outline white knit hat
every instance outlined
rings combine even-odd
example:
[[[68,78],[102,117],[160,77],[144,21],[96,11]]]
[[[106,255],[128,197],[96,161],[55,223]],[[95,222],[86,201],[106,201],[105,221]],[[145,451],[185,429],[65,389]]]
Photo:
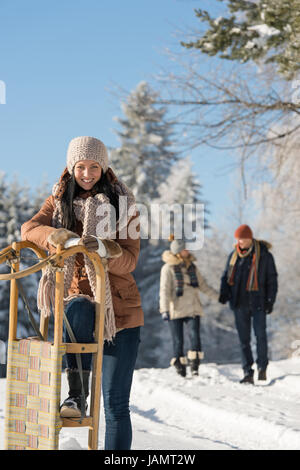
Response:
[[[186,245],[185,240],[180,239],[176,239],[175,241],[174,239],[170,245],[170,251],[175,255],[181,252],[181,251],[186,249]]]
[[[102,168],[104,173],[108,170],[108,155],[107,150],[105,146],[102,141],[93,137],[85,136],[81,137],[77,137],[71,140],[68,147],[67,154],[67,167],[70,174],[71,174],[75,164],[79,161],[86,160],[93,160],[99,163]]]

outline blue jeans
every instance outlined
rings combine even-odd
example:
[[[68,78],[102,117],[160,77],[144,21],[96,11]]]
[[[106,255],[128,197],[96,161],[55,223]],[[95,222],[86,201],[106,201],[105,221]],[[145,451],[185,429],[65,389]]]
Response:
[[[132,431],[129,406],[130,393],[133,375],[140,339],[140,327],[121,330],[111,342],[105,342],[103,352],[102,379],[102,389],[106,424],[105,441],[105,450],[128,450],[131,448],[132,436]],[[87,298],[79,298],[73,300],[67,305],[66,314],[77,341],[86,343],[94,341],[93,335],[95,318],[95,310],[94,306]],[[92,354],[81,354],[83,370],[91,370]],[[70,368],[77,368],[77,366],[74,354],[67,354],[67,366]],[[69,335],[64,330],[64,341],[69,342]]]
[[[266,327],[266,315],[264,311],[260,309],[251,310],[249,307],[241,307],[234,311],[236,327],[238,332],[241,347],[242,359],[242,365],[243,369],[246,374],[251,373],[253,364],[254,362],[251,347],[251,324],[253,318],[253,327],[256,338],[257,354],[257,365],[259,369],[266,369],[268,364],[268,349]]]
[[[175,319],[169,321],[172,338],[173,344],[173,352],[175,358],[184,357],[184,323],[186,323],[188,328],[190,346],[190,350],[197,351],[201,351],[200,328],[200,316],[196,316],[194,317],[188,317]]]

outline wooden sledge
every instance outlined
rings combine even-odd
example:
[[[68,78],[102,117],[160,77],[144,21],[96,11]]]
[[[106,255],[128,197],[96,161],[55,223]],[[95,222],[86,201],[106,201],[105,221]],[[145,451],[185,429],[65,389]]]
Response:
[[[7,261],[11,267],[11,274],[0,274],[0,280],[7,280],[11,281],[10,296],[7,371],[6,407],[5,422],[5,449],[10,450],[58,450],[59,442],[59,432],[62,427],[89,427],[88,450],[98,450],[98,438],[102,371],[104,319],[105,291],[105,273],[101,259],[97,253],[89,252],[82,246],[75,246],[65,249],[59,245],[55,254],[49,256],[34,244],[26,241],[13,243],[0,252],[0,264]],[[77,253],[83,253],[89,257],[95,268],[97,283],[95,305],[95,343],[84,344],[80,343],[62,343],[63,327],[63,319],[64,275],[63,268],[65,259]],[[45,268],[49,262],[56,273],[54,322],[54,342],[47,341],[48,335],[48,318],[41,317],[40,324],[40,330],[43,340],[38,337],[23,339],[17,339],[18,303],[19,294],[17,280]],[[93,364],[90,397],[90,415],[83,418],[61,418],[59,412],[61,389],[62,355],[66,353],[93,353]],[[20,251],[26,248],[32,250],[41,260],[35,265],[20,271]]]

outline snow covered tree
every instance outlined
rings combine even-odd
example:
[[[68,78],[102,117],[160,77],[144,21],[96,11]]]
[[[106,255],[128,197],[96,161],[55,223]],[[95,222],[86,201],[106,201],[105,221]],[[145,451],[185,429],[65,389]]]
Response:
[[[242,0],[218,0],[227,3],[230,15],[213,18],[207,11],[199,9],[195,10],[196,16],[209,27],[201,37],[189,42],[182,42],[182,45],[188,48],[195,48],[210,56],[217,55],[221,58],[241,62],[246,62],[250,60],[276,64],[280,73],[288,79],[293,78],[300,68],[300,33],[299,0],[252,0],[248,1]]]
[[[194,171],[193,171],[190,157],[186,157],[180,159],[172,165],[168,178],[159,186],[158,191],[160,200],[169,204],[176,203],[181,205],[189,203],[196,204],[201,199],[201,184],[198,180]]]
[[[202,23],[202,29],[195,32],[190,30],[186,33],[181,54],[173,54],[174,72],[171,62],[168,75],[164,74],[161,81],[161,105],[167,105],[172,112],[179,117],[177,129],[186,137],[186,150],[206,145],[214,149],[224,150],[224,158],[238,156],[242,162],[249,158],[257,164],[266,144],[281,146],[286,136],[298,133],[300,108],[298,71],[299,67],[299,1],[265,0],[246,1],[238,0],[221,0],[213,15],[201,9],[195,10]],[[295,78],[291,84],[290,78]]]
[[[190,157],[186,157],[180,159],[174,163],[167,179],[158,187],[159,197],[158,201],[161,205],[165,205],[169,208],[175,207],[171,214],[170,232],[175,234],[176,230],[178,224],[179,237],[181,232],[187,239],[191,240],[191,232],[195,232],[195,226],[196,222],[201,224],[198,229],[203,229],[206,225],[204,219],[204,212],[208,215],[208,211],[202,199],[202,186],[195,174],[192,168]],[[196,205],[203,204],[203,217],[196,221]],[[191,226],[190,233],[184,234],[184,223]]]
[[[157,106],[158,93],[152,89],[147,82],[140,82],[121,105],[125,117],[115,119],[123,128],[116,132],[121,142],[121,146],[113,150],[110,155],[112,166],[116,168],[120,177],[134,193],[138,203],[149,204],[153,199],[158,197],[158,186],[167,178],[172,164],[177,158],[174,148],[173,136],[174,132],[172,122],[168,122],[166,116],[166,107]]]
[[[298,155],[299,137],[295,137],[285,140],[285,156],[283,160],[281,152],[273,153],[265,156],[264,163],[268,175],[255,189],[252,194],[252,202],[258,214],[256,221],[256,230],[260,237],[269,241],[273,246],[272,250],[274,254],[279,276],[279,288],[278,297],[275,307],[275,313],[272,319],[272,340],[274,352],[278,357],[285,357],[293,352],[292,343],[299,338],[300,330],[300,297],[299,290],[300,270],[298,261],[300,254],[300,231],[297,221],[300,214],[300,191],[299,187],[300,169],[300,163]]]

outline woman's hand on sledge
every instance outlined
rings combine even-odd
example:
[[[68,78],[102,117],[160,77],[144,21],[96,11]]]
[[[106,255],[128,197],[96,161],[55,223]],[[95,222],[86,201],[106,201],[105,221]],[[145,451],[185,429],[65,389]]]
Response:
[[[49,244],[54,245],[52,246],[57,247],[59,244],[63,246],[68,239],[73,238],[79,238],[77,234],[71,231],[64,228],[58,228],[60,229],[55,229],[49,236],[47,240]]]
[[[92,235],[88,235],[81,238],[79,244],[85,246],[88,251],[96,251],[101,258],[119,258],[122,254],[122,250],[119,244],[113,240],[101,239],[98,237]]]
[[[94,236],[86,235],[80,239],[79,245],[83,245],[89,252],[97,251],[99,248],[99,244],[98,239]]]

